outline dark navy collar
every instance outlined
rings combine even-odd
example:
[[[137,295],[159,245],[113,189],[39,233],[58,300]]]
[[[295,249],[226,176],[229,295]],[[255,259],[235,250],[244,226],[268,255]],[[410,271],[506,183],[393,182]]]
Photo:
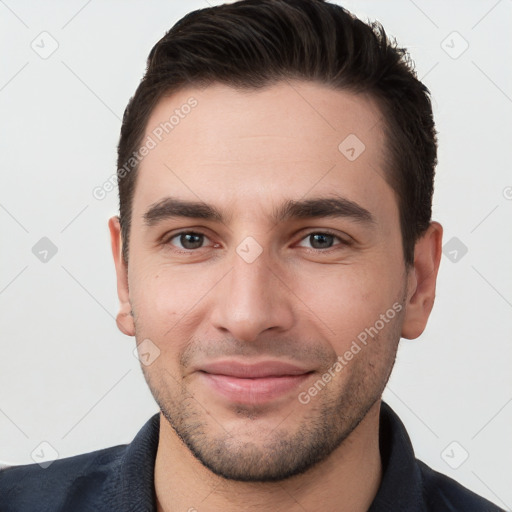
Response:
[[[403,424],[399,418],[385,402],[381,402],[379,437],[379,443],[382,466],[382,479],[380,487],[368,512],[395,512],[399,511],[418,512],[425,510],[422,504],[422,476],[416,461],[411,441]]]
[[[145,424],[128,446],[119,471],[120,505],[119,511],[134,512],[156,512],[156,498],[154,482],[154,469],[159,440],[160,420],[160,413],[155,413]]]

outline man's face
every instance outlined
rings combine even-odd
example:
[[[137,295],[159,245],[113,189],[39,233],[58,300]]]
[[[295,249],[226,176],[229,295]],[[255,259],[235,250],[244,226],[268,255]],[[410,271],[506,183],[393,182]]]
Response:
[[[202,89],[190,88],[163,99],[152,113],[145,133],[158,142],[141,163],[134,193],[127,283],[137,341],[151,354],[159,354],[151,364],[141,366],[152,393],[170,425],[198,459],[218,475],[239,480],[276,480],[296,474],[329,456],[354,429],[380,397],[392,367],[404,317],[407,287],[396,195],[383,178],[386,150],[380,111],[371,99],[305,82],[282,83],[256,91],[242,92],[218,84]],[[167,121],[180,108],[180,120],[159,143],[153,131]],[[166,198],[202,204],[185,208],[154,208]],[[182,108],[192,96],[198,102],[194,108]],[[329,203],[322,213],[322,201],[337,199],[342,204]]]

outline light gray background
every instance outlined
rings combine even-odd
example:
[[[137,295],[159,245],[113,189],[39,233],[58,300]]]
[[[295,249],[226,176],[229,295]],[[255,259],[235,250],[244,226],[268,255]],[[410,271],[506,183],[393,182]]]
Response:
[[[0,364],[0,464],[32,463],[37,454],[68,456],[130,441],[146,420],[158,410],[133,353],[136,341],[119,333],[114,320],[117,309],[116,283],[107,227],[107,218],[117,213],[117,189],[100,202],[91,193],[115,172],[115,152],[123,110],[143,74],[147,53],[164,32],[188,11],[208,6],[207,1],[65,1],[37,2],[0,0],[0,90],[1,156],[0,219],[1,233],[0,272],[1,349]],[[400,44],[409,48],[419,75],[432,91],[440,144],[433,217],[445,226],[445,244],[455,236],[442,259],[435,307],[425,333],[416,341],[403,340],[385,397],[405,422],[419,458],[510,511],[512,506],[511,464],[512,388],[510,372],[512,357],[512,176],[510,170],[512,95],[512,51],[507,34],[512,22],[512,0],[458,1],[401,0],[384,2],[376,1],[346,1],[342,4],[363,18],[379,19]],[[45,263],[39,260],[31,250],[42,237],[48,237],[59,251]],[[54,40],[58,50],[44,60],[39,54],[50,51]],[[461,243],[469,250],[463,256]]]

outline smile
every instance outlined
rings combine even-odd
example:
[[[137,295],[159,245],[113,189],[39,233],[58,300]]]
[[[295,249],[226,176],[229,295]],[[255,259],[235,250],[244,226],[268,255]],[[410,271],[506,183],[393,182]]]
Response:
[[[242,404],[262,405],[283,396],[297,389],[313,372],[292,364],[275,361],[264,361],[251,365],[230,361],[223,361],[204,365],[198,372],[200,377],[207,387],[231,402]]]

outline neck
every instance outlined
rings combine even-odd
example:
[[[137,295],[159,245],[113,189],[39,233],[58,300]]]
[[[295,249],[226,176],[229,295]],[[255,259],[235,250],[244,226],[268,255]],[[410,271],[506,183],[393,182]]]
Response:
[[[291,512],[317,509],[320,502],[324,512],[364,512],[368,510],[378,490],[382,475],[382,471],[379,447],[379,422],[380,400],[370,410],[364,419],[343,443],[326,459],[304,473],[283,481],[266,483],[252,483],[227,480],[214,474],[199,462],[177,436],[165,418],[160,414],[160,434],[155,466],[154,478],[157,501],[157,512],[197,511],[222,512],[245,510],[271,511],[286,510]]]

